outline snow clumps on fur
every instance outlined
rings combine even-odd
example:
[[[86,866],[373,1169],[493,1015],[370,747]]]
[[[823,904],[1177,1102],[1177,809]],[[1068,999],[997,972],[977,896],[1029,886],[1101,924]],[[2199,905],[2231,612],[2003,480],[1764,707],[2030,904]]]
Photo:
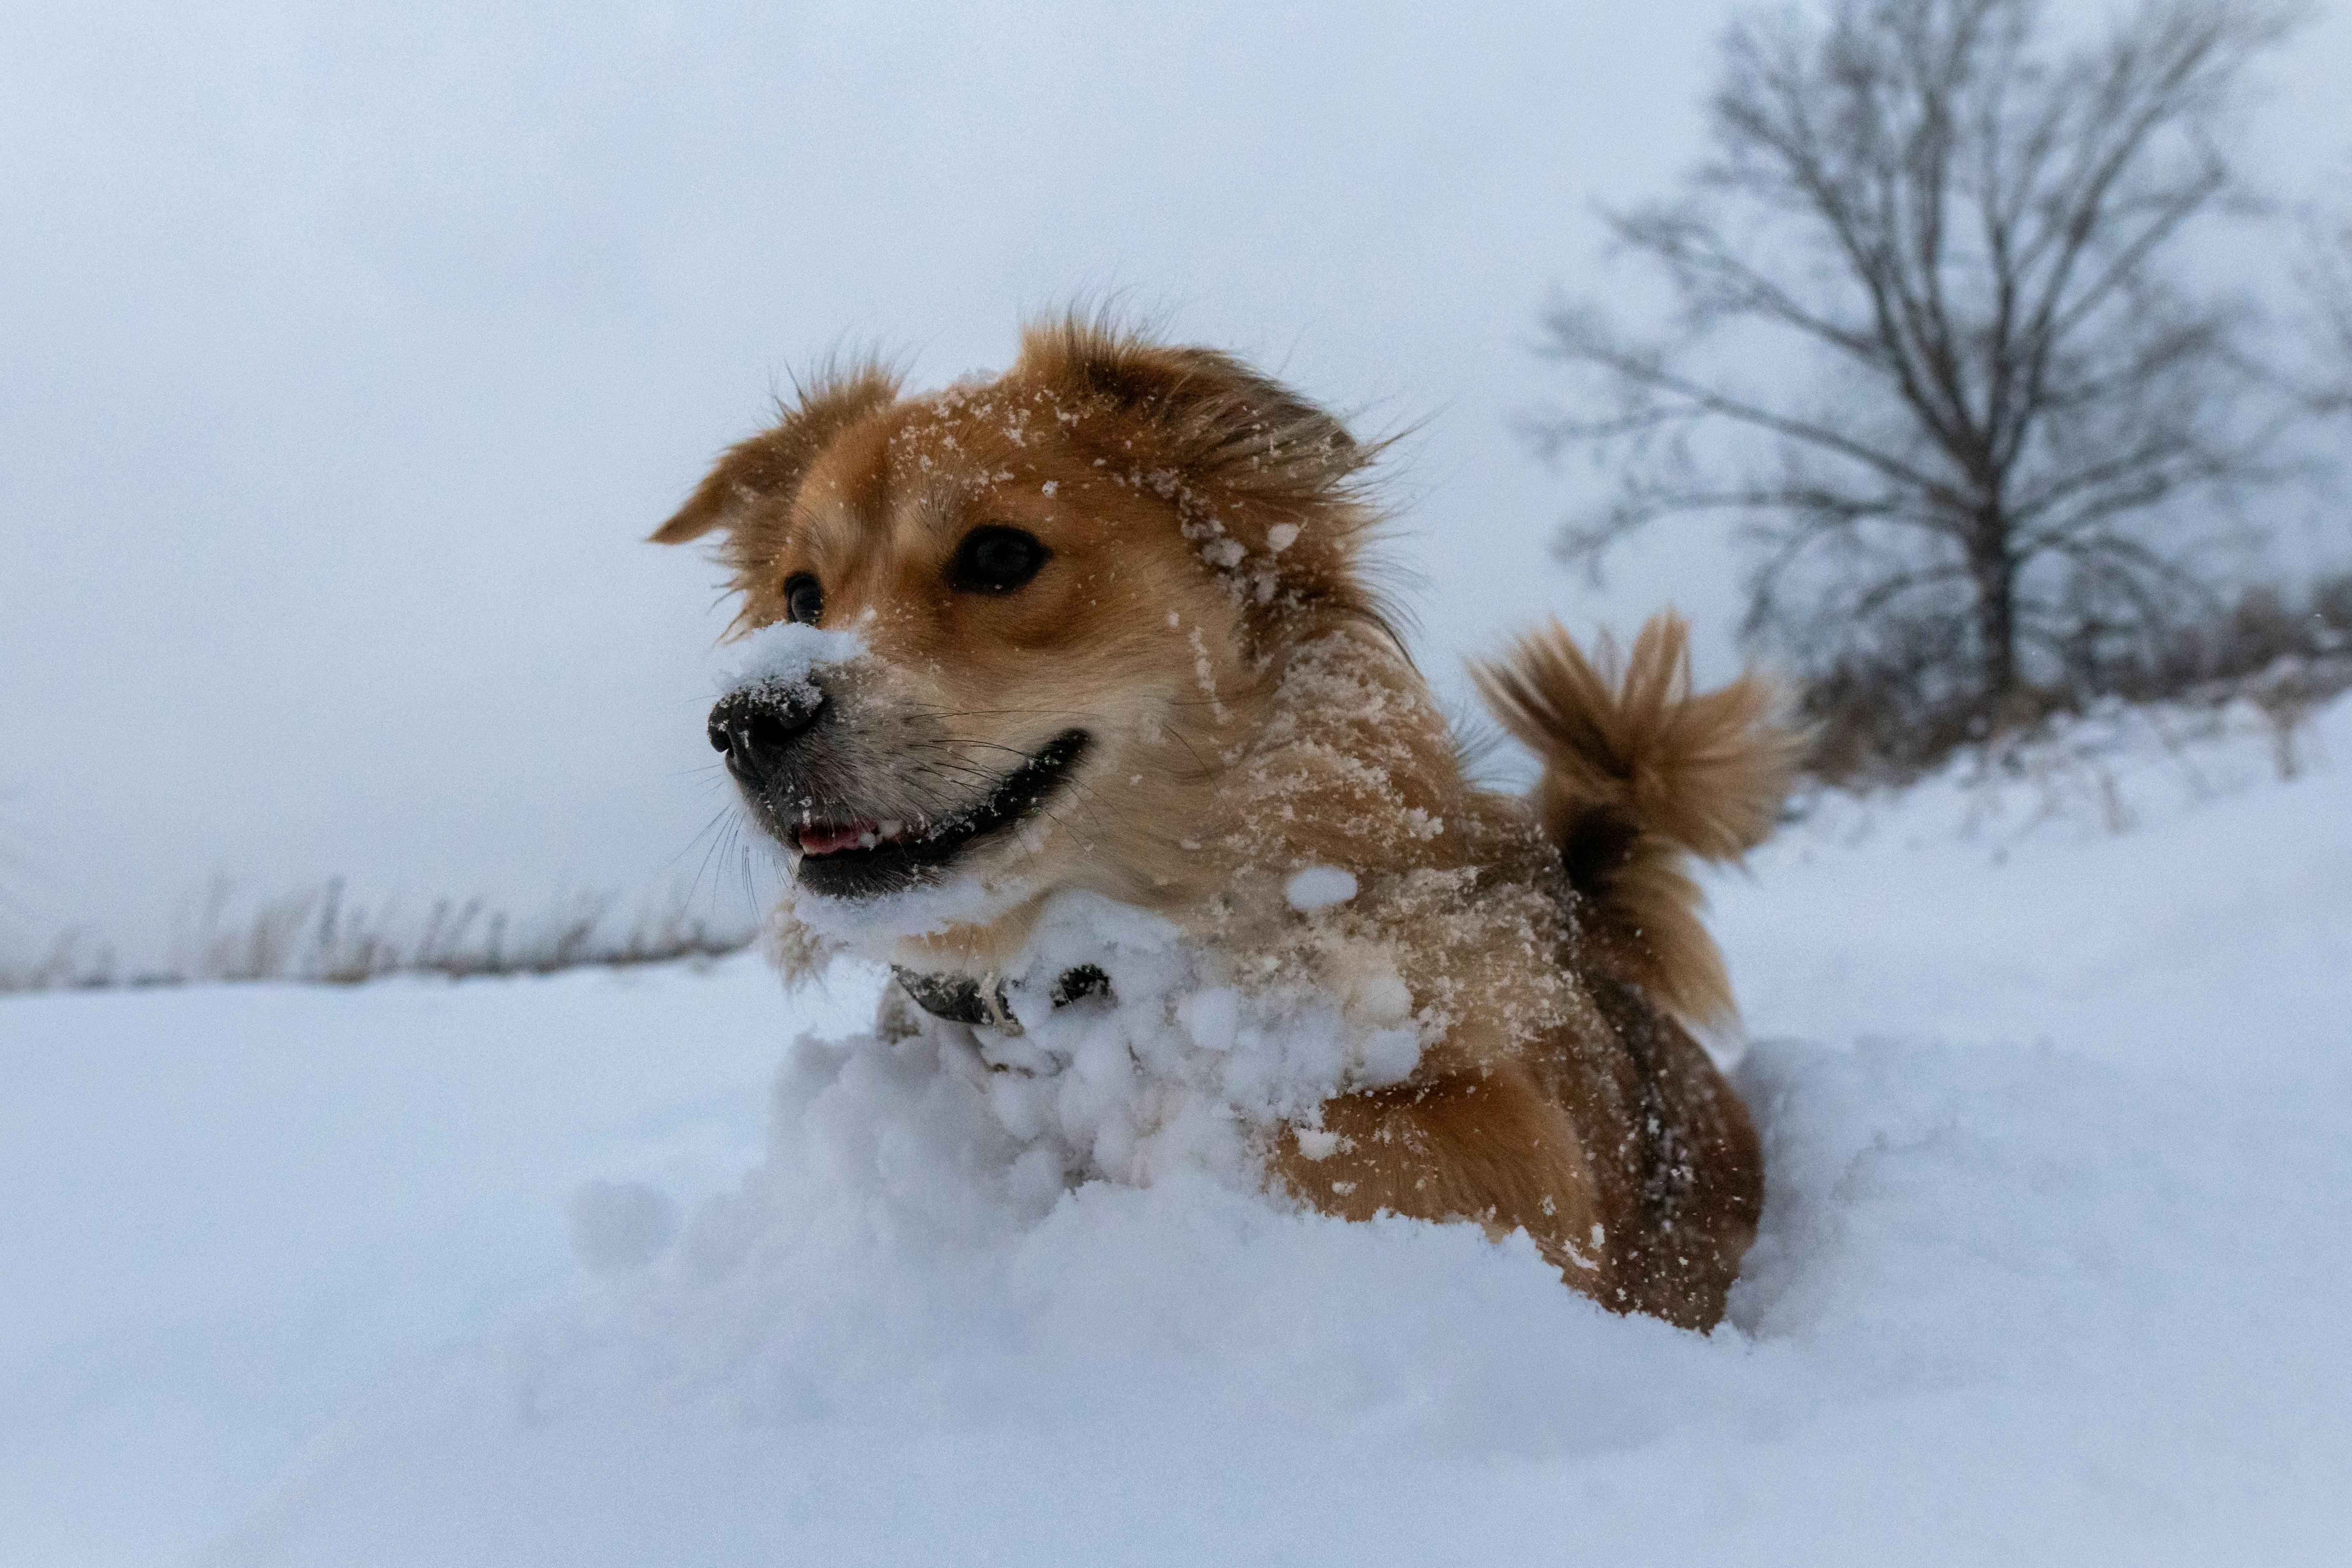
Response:
[[[855,629],[830,631],[794,622],[779,622],[758,628],[727,647],[719,664],[715,689],[721,696],[751,689],[767,689],[807,702],[817,696],[813,676],[819,668],[853,663],[867,656],[866,642]]]
[[[963,1205],[975,1191],[996,1191],[1009,1214],[1034,1220],[1068,1189],[1090,1178],[1143,1186],[1178,1168],[1198,1170],[1243,1191],[1261,1184],[1264,1144],[1283,1122],[1317,1126],[1324,1102],[1341,1093],[1402,1082],[1419,1061],[1423,1032],[1392,963],[1363,942],[1328,942],[1353,980],[1344,990],[1286,975],[1241,977],[1230,958],[1185,941],[1168,921],[1089,894],[1066,892],[1050,900],[1022,957],[1000,980],[1012,1021],[1006,1028],[963,1025],[894,1006],[901,1037],[796,1046],[784,1100],[804,1093],[797,1117],[780,1112],[779,1137],[897,1148],[902,1138],[941,1139],[970,1161],[934,1194],[899,1188],[893,1202]],[[879,1100],[850,1085],[902,1082],[905,1093]],[[859,1104],[853,1130],[840,1115],[849,1102]]]

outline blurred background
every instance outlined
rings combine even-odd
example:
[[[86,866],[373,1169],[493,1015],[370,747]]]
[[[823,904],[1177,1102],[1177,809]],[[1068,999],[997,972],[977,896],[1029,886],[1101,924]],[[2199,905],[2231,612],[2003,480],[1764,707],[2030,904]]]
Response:
[[[467,919],[626,926],[649,918],[720,946],[750,927],[756,902],[709,826],[728,800],[702,738],[706,660],[728,614],[709,560],[641,543],[724,445],[759,426],[794,371],[841,347],[898,355],[918,387],[1006,363],[1025,315],[1104,300],[1179,338],[1239,351],[1373,431],[1409,429],[1391,468],[1394,558],[1417,577],[1417,656],[1454,699],[1459,661],[1549,614],[1582,634],[1676,604],[1696,621],[1702,677],[1733,668],[1749,598],[1738,516],[1636,532],[1594,574],[1559,553],[1563,525],[1622,488],[1618,458],[1538,429],[1601,406],[1557,361],[1559,304],[1601,300],[1630,331],[1669,327],[1677,295],[1602,216],[1696,190],[1729,5],[1024,5],[225,4],[86,4],[0,9],[0,960],[49,980],[227,967],[201,950],[260,918]],[[2308,419],[2283,423],[2274,475],[2240,497],[2229,541],[2195,567],[2221,591],[2317,580],[2350,561],[2316,310],[2352,152],[2352,16],[2314,11],[2284,46],[2250,52],[2222,135],[2234,183],[2270,214],[2186,226],[2169,258],[2185,284],[2243,297],[2242,347],[2291,379]],[[1731,340],[1750,385],[1811,373],[1769,334]],[[2123,9],[2064,0],[2042,17],[2053,38],[2092,37]]]

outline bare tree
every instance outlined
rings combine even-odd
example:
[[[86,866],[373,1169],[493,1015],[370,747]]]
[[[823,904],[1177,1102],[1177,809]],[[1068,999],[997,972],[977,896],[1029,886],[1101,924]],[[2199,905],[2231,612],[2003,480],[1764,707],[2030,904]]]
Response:
[[[1547,453],[1578,447],[1621,468],[1615,497],[1567,529],[1564,552],[1591,563],[1625,535],[1671,517],[1728,512],[1752,531],[1749,634],[1820,637],[1888,625],[1944,626],[1967,702],[1998,717],[2023,693],[2036,653],[2054,656],[2101,616],[2150,623],[2199,587],[2155,524],[2175,501],[2262,479],[2265,426],[2247,415],[2242,311],[2175,281],[2167,255],[2192,220],[2238,210],[2219,142],[2244,64],[2292,21],[2287,10],[2214,0],[2151,0],[2087,47],[2049,45],[2038,0],[1832,0],[1826,14],[1768,12],[1732,28],[1710,111],[1715,152],[1675,202],[1610,216],[1618,240],[1660,272],[1677,300],[1680,331],[1666,342],[1624,337],[1597,310],[1563,299],[1547,313],[1544,352],[1584,374],[1588,398],[1530,426]],[[1739,365],[1799,372],[1743,377]]]

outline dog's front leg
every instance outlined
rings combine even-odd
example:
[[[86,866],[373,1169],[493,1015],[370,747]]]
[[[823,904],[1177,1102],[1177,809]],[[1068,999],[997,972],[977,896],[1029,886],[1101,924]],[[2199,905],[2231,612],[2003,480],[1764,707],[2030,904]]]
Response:
[[[1523,1228],[1573,1287],[1611,1303],[1616,1289],[1589,1163],[1567,1117],[1522,1065],[1509,1063],[1339,1097],[1323,1105],[1321,1129],[1286,1128],[1270,1161],[1274,1178],[1310,1206],[1346,1219],[1367,1219],[1384,1212],[1433,1220],[1471,1218],[1497,1237]]]

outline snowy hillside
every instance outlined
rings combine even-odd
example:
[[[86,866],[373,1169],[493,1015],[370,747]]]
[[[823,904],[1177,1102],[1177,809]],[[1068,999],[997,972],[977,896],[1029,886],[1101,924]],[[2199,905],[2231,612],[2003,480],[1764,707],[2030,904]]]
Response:
[[[952,1084],[918,1054],[810,1046],[776,1079],[791,1034],[861,1028],[881,977],[837,972],[826,996],[784,999],[758,963],[539,980],[14,997],[0,1004],[0,1563],[640,1564],[656,1563],[2334,1563],[2352,1560],[2352,700],[2305,731],[2290,783],[2257,716],[2210,726],[2117,713],[2000,770],[1960,769],[1896,796],[1825,798],[1713,894],[1753,1041],[1738,1070],[1769,1148],[1767,1224],[1723,1329],[1708,1339],[1604,1313],[1562,1289],[1524,1242],[1490,1246],[1472,1228],[1302,1217],[1187,1174],[1042,1200],[995,1176]]]

